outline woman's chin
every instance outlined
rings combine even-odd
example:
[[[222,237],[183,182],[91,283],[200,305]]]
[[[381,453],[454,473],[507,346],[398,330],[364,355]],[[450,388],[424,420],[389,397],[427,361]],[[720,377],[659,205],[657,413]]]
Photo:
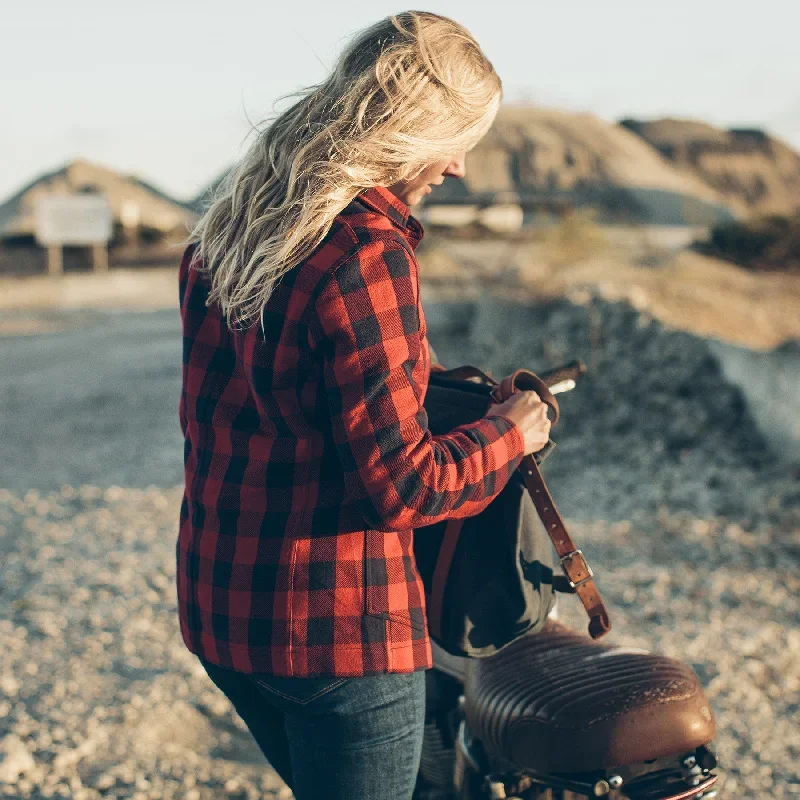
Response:
[[[410,205],[416,205],[429,193],[429,189],[426,187],[420,190],[419,190],[412,195]]]

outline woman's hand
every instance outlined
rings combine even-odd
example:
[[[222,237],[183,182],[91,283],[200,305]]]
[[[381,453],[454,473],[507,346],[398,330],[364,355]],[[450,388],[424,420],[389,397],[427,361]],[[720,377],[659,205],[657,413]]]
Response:
[[[548,407],[541,399],[535,391],[517,391],[502,403],[492,405],[485,416],[501,415],[509,419],[519,427],[524,439],[524,454],[527,455],[541,450],[549,440],[551,422],[548,417]]]

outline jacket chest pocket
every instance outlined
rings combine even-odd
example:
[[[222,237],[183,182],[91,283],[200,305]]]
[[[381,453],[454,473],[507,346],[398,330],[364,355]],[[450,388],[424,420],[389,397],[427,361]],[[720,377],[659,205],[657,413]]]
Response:
[[[401,533],[364,530],[364,613],[402,623],[412,628],[422,631],[426,629],[424,596],[422,592],[422,584],[414,563],[411,542],[413,533],[409,531]]]

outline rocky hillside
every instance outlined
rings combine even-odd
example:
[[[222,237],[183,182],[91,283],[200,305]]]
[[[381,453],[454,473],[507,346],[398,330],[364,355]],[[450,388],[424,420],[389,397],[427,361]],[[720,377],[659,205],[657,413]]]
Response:
[[[633,221],[654,224],[709,224],[730,218],[731,214],[721,196],[696,176],[678,169],[641,138],[625,128],[602,120],[589,113],[576,113],[526,106],[503,106],[488,134],[467,156],[467,176],[465,181],[449,180],[430,198],[434,202],[446,202],[473,197],[495,202],[520,198],[532,205],[555,200],[574,206],[591,206],[599,209],[601,219]]]
[[[718,192],[727,204],[744,214],[772,214],[791,215],[800,212],[800,155],[787,144],[763,131],[756,129],[740,129],[724,130],[699,121],[666,118],[647,122],[630,119],[622,121],[621,126],[635,133],[656,149],[677,168],[703,182]]]
[[[485,204],[521,201],[527,211],[583,207],[596,209],[601,222],[629,222],[659,225],[712,225],[750,214],[791,214],[800,212],[800,155],[785,143],[760,130],[724,130],[700,121],[669,119],[642,121],[627,119],[616,125],[590,114],[521,105],[503,105],[488,135],[467,155],[467,177],[464,181],[449,179],[430,196],[429,203],[472,202]],[[193,200],[192,207],[199,211],[227,173],[221,174]]]

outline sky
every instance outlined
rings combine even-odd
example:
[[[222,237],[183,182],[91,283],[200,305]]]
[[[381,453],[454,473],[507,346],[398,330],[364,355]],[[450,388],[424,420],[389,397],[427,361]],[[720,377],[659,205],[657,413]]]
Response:
[[[322,80],[350,34],[404,7],[382,0],[294,0],[288,3],[265,0],[0,0],[0,201],[43,172],[79,156],[143,178],[181,199],[190,199],[241,154],[253,125],[281,109],[281,97]],[[476,37],[503,81],[505,100],[595,113],[603,119],[673,117],[701,119],[719,126],[762,126],[800,149],[800,2],[793,0],[537,0],[430,0],[417,8],[450,16],[465,25]]]

